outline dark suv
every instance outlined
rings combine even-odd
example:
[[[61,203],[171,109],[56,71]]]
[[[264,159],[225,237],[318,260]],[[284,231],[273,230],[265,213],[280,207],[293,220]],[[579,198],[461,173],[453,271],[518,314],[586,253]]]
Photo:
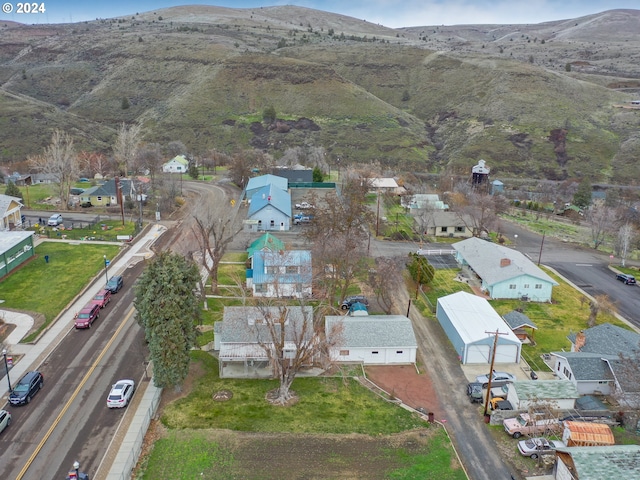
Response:
[[[616,277],[618,281],[619,280],[628,285],[634,285],[636,284],[636,280],[634,276],[622,273],[618,273]]]
[[[105,287],[105,289],[111,291],[111,293],[117,293],[123,286],[123,277],[119,275],[115,275],[110,278]]]
[[[472,382],[467,385],[467,395],[469,396],[471,403],[482,403],[484,400],[483,388],[483,384],[478,382]]]
[[[348,310],[353,304],[357,303],[361,303],[368,307],[368,302],[367,298],[363,295],[353,295],[355,296],[350,296],[345,298],[341,305],[341,309],[344,310]]]
[[[14,405],[28,404],[36,393],[42,388],[44,380],[42,374],[37,371],[30,371],[23,376],[15,386],[11,392],[9,398],[10,403]]]

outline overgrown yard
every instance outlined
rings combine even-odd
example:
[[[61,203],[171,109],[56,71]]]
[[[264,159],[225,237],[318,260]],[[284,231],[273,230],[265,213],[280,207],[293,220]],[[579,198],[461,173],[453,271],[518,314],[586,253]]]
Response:
[[[113,245],[82,243],[76,245],[58,242],[43,242],[35,248],[36,257],[0,282],[0,298],[4,300],[3,307],[29,312],[35,312],[44,315],[44,324],[38,326],[38,330],[26,337],[24,341],[30,341],[55,318],[98,272],[105,268],[103,254],[112,259],[117,253],[120,247]],[[49,256],[49,262],[45,262],[45,256]]]
[[[268,380],[219,380],[217,359],[203,352],[193,352],[193,363],[196,367],[190,392],[165,407],[152,452],[141,461],[142,468],[137,478],[146,479],[274,479],[323,478],[420,479],[427,478],[460,479],[466,478],[455,457],[450,442],[441,428],[429,425],[404,409],[384,401],[349,378],[297,378],[292,386],[299,396],[299,402],[289,407],[276,407],[265,401],[265,394],[277,384]],[[213,400],[213,394],[223,390],[231,392],[232,399],[220,402]]]

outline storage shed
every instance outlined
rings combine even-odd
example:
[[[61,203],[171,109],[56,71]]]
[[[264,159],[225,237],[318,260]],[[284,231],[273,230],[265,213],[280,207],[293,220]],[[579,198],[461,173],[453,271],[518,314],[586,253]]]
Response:
[[[437,318],[457,352],[460,360],[463,364],[474,363],[491,363],[495,333],[499,332],[495,357],[495,363],[519,363],[520,359],[522,343],[498,313],[494,310],[486,299],[464,292],[458,292],[438,299],[436,311]]]
[[[565,380],[539,380],[537,381],[520,381],[514,382],[508,385],[507,400],[512,404],[514,409],[519,410],[527,409],[533,406],[537,406],[541,404],[545,404],[561,410],[568,410],[574,408],[576,399],[580,397],[576,387],[572,382]]]
[[[605,424],[588,422],[572,421],[564,421],[564,429],[562,439],[565,444],[569,447],[574,446],[598,446],[615,445],[615,439],[611,428]]]

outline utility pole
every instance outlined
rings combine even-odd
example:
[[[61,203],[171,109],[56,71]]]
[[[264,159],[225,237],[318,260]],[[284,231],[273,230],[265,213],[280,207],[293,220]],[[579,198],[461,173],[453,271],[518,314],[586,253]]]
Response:
[[[540,249],[539,256],[537,264],[539,266],[541,262],[541,257],[544,243],[545,237],[545,231],[543,231],[543,235],[542,237]]]
[[[380,193],[378,190],[377,195],[377,206],[376,225],[376,237],[378,237],[379,233],[379,226],[380,206]]]
[[[494,332],[489,332],[485,331],[485,333],[494,335],[494,339],[493,348],[491,359],[490,370],[488,377],[487,391],[485,403],[484,408],[484,415],[486,419],[489,405],[491,387],[494,368],[495,359],[499,335],[507,335],[507,332],[501,333],[497,330]]]

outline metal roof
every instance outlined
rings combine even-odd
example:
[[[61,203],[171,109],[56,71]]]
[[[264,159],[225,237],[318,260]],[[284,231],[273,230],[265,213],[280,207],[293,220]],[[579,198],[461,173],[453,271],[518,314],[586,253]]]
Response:
[[[517,381],[512,383],[509,387],[514,389],[517,395],[518,399],[523,400],[546,399],[575,399],[580,397],[577,388],[573,382],[566,380],[540,380],[536,381]]]
[[[624,479],[629,480],[640,479],[640,445],[613,445],[611,446],[583,447],[563,447],[556,449],[565,464],[572,463],[575,470],[575,478],[582,480]],[[566,455],[571,457],[565,461]]]
[[[249,217],[261,210],[269,204],[287,216],[291,218],[291,196],[288,192],[272,184],[268,184],[256,190],[254,194],[251,197],[251,201],[248,212]]]

